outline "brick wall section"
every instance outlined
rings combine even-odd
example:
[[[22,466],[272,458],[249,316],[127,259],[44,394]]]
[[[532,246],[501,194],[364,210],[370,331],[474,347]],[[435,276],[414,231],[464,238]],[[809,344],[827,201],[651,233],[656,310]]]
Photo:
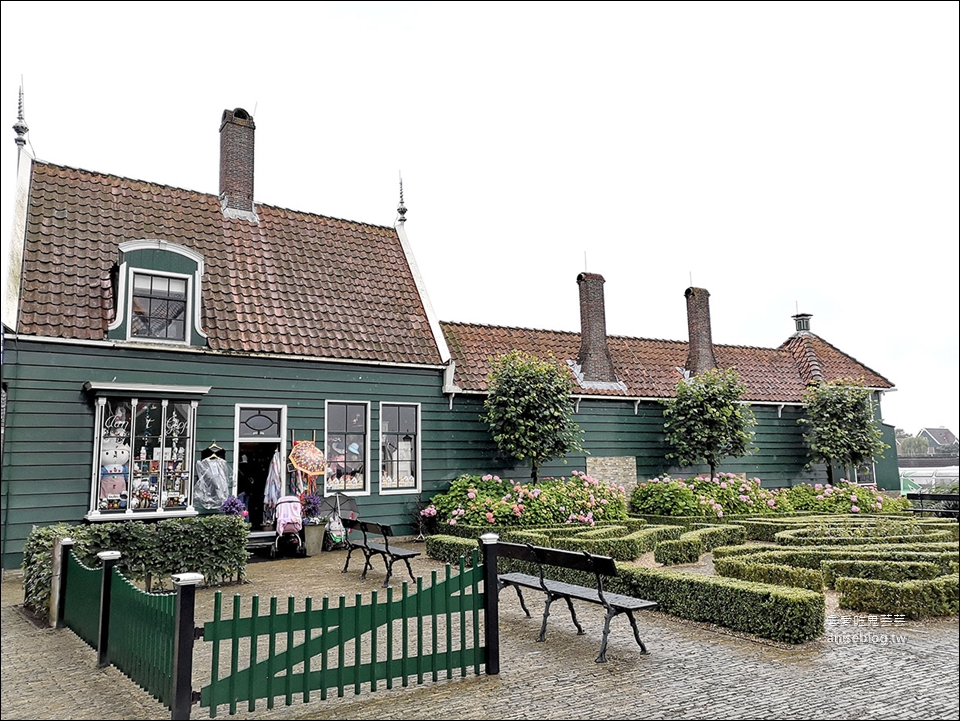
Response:
[[[605,322],[605,312],[603,288],[604,279],[600,274],[580,273],[577,278],[580,296],[581,326],[581,344],[577,361],[581,368],[584,380],[589,381],[616,382],[617,380],[607,342]]]
[[[637,483],[636,458],[632,456],[614,457],[600,457],[586,456],[586,473],[597,480],[625,487],[628,502]]]
[[[220,197],[224,207],[245,212],[253,212],[254,171],[254,144],[255,126],[253,118],[243,109],[238,108],[234,110],[224,110],[220,130],[221,145],[220,158]]]
[[[709,304],[709,293],[706,289],[690,287],[685,292],[687,303],[687,311],[689,335],[689,350],[685,368],[694,375],[716,367],[716,361],[713,348]]]

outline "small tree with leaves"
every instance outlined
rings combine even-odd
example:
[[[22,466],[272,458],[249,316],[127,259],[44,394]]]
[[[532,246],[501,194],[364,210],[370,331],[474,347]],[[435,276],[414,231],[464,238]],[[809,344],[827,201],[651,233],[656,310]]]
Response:
[[[491,360],[492,369],[487,379],[489,394],[484,403],[486,410],[480,419],[489,425],[492,436],[502,454],[518,460],[530,460],[533,481],[537,483],[539,467],[547,461],[565,456],[569,452],[582,451],[579,426],[573,421],[572,383],[569,372],[552,357],[545,360],[519,350],[515,350]]]
[[[907,456],[924,456],[928,455],[929,447],[929,442],[927,438],[920,436],[904,437],[900,444],[900,455]]]
[[[889,446],[882,441],[882,433],[869,401],[872,393],[861,380],[842,378],[829,381],[822,381],[808,387],[803,395],[804,417],[797,421],[807,427],[804,437],[810,449],[811,460],[808,466],[818,462],[826,463],[829,483],[833,483],[833,464],[846,468],[854,468],[882,456],[883,451]]]
[[[709,465],[711,477],[715,476],[719,462],[728,457],[743,457],[751,452],[752,428],[756,422],[753,412],[741,402],[746,388],[733,368],[705,371],[689,379],[683,379],[677,385],[675,398],[660,402],[664,407],[664,427],[667,440],[675,450],[667,455],[667,459],[676,459],[682,467],[704,463]]]

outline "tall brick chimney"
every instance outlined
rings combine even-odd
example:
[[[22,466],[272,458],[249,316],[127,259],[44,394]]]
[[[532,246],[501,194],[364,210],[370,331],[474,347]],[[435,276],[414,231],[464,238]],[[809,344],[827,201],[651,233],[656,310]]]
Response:
[[[607,343],[603,287],[604,279],[601,275],[583,272],[577,276],[580,298],[581,328],[581,345],[577,361],[581,369],[582,376],[584,381],[616,382],[617,378]]]
[[[254,144],[255,126],[253,118],[243,109],[237,108],[233,110],[224,110],[220,130],[220,197],[222,210],[229,217],[239,217],[254,218]]]
[[[687,303],[687,309],[689,340],[689,350],[685,368],[693,375],[712,369],[716,367],[716,361],[713,348],[709,304],[709,293],[706,289],[690,287],[685,292]]]

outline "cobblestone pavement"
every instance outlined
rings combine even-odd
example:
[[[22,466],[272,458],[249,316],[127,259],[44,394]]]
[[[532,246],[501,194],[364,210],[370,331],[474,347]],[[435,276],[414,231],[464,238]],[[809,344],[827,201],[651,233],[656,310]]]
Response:
[[[798,646],[779,645],[654,613],[639,613],[640,633],[650,653],[641,655],[625,618],[612,621],[607,664],[594,663],[602,633],[602,611],[594,606],[577,607],[587,636],[578,636],[563,607],[550,616],[546,643],[535,643],[541,619],[524,617],[513,593],[501,597],[501,672],[498,676],[472,675],[389,689],[384,686],[321,701],[315,691],[310,702],[284,706],[282,697],[271,710],[261,700],[255,711],[239,710],[237,718],[296,719],[957,719],[960,712],[960,631],[957,617],[883,627],[831,627],[820,639]],[[2,584],[2,719],[170,719],[170,712],[112,667],[96,669],[96,653],[70,631],[38,627],[22,610],[22,586],[19,574],[7,573]],[[249,564],[247,584],[221,588],[226,596],[295,598],[366,594],[379,588],[384,575],[378,566],[361,582],[358,568],[341,575],[345,552],[325,552],[311,558],[287,558]],[[215,588],[198,591],[197,623],[211,619]],[[431,570],[443,568],[431,559],[417,558],[413,570],[429,580]],[[197,642],[195,679],[203,675],[205,643]],[[209,718],[209,710],[193,706],[192,719]],[[218,717],[229,717],[227,707],[219,707]]]

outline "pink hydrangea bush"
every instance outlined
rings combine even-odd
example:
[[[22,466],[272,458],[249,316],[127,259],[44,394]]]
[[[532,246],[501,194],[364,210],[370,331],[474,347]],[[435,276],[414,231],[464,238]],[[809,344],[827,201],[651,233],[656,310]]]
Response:
[[[449,490],[432,498],[432,504],[421,512],[437,516],[440,533],[447,526],[462,524],[477,526],[518,527],[523,528],[571,523],[592,526],[603,520],[621,520],[627,518],[625,488],[600,481],[575,470],[570,478],[544,478],[538,484],[516,482],[493,475],[464,475],[452,482]]]

